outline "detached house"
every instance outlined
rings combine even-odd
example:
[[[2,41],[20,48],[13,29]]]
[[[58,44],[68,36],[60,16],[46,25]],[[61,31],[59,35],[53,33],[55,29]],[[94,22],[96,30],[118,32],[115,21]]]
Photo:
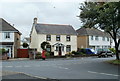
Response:
[[[91,48],[95,49],[100,48],[110,48],[111,46],[111,40],[109,39],[111,39],[109,35],[97,29],[93,28],[83,28],[83,27],[75,31],[78,33],[77,42],[77,47],[80,48]]]
[[[49,44],[51,45],[47,46],[47,50],[53,52],[54,54],[54,56],[63,56],[67,53],[72,51],[76,51],[77,49],[77,34],[73,27],[70,25],[66,25],[50,24],[43,24],[37,23],[37,18],[34,18],[34,21],[32,29],[30,36],[31,37],[30,48],[35,48],[38,50],[36,51],[42,52],[41,43],[43,43],[45,41],[51,43]]]
[[[21,34],[17,29],[12,26],[7,22],[3,19],[1,17],[0,19],[0,48],[3,48],[7,50],[5,51],[8,51],[10,55],[11,58],[17,57],[17,50],[20,46],[20,38]]]

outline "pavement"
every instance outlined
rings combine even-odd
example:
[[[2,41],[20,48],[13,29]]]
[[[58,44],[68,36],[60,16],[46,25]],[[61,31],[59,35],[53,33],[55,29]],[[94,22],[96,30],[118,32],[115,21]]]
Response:
[[[20,72],[4,71],[2,71],[2,81],[11,81],[16,80],[14,81],[18,80],[17,81],[19,80],[22,81],[20,80],[25,81],[58,81],[56,80],[46,78],[38,77],[27,74]]]

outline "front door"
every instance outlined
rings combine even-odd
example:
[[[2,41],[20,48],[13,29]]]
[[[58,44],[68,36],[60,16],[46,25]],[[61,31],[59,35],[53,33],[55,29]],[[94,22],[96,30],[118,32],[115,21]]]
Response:
[[[58,53],[60,57],[62,54],[61,46],[59,46],[59,48]]]

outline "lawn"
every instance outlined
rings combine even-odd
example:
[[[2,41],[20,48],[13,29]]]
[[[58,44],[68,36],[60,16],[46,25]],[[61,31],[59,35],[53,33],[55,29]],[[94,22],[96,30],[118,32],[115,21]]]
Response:
[[[120,60],[109,60],[111,61],[106,61],[111,64],[120,65]]]

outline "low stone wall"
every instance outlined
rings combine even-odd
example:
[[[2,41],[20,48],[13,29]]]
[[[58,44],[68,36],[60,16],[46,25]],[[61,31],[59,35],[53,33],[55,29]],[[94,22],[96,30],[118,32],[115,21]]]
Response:
[[[7,60],[7,54],[3,55],[0,55],[0,60]]]

